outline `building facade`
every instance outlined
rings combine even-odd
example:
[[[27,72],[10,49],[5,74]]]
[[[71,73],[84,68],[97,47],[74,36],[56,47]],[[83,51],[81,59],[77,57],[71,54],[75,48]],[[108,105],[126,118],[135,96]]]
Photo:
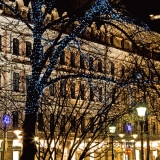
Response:
[[[72,157],[73,160],[78,160],[87,144],[92,143],[91,150],[84,160],[96,160],[98,159],[107,160],[111,159],[111,146],[110,135],[107,128],[110,122],[115,120],[117,128],[117,133],[114,137],[114,158],[118,160],[128,159],[139,160],[141,152],[140,143],[142,139],[140,132],[140,122],[134,111],[130,113],[139,101],[147,102],[148,110],[147,124],[148,128],[146,130],[146,120],[143,131],[144,153],[146,157],[147,147],[146,148],[147,136],[149,136],[150,151],[150,159],[156,157],[159,153],[160,141],[159,143],[160,126],[157,118],[159,114],[158,106],[159,98],[158,93],[159,87],[160,59],[159,54],[160,50],[158,42],[159,35],[153,33],[148,40],[149,33],[145,33],[142,28],[142,34],[138,40],[138,35],[133,38],[137,43],[138,49],[121,33],[115,28],[105,24],[98,27],[95,22],[91,26],[87,27],[83,34],[78,38],[81,43],[81,50],[78,49],[77,44],[73,43],[68,47],[65,48],[64,52],[58,60],[56,68],[52,73],[52,79],[69,74],[73,76],[77,74],[82,75],[89,75],[89,77],[79,76],[76,78],[61,79],[50,85],[44,90],[42,101],[40,103],[41,107],[37,116],[37,127],[36,134],[38,139],[36,139],[38,151],[37,156],[41,157],[41,152],[45,153],[47,144],[53,149],[52,153],[53,158],[57,154],[56,160],[63,156],[64,160],[69,156],[69,151],[72,147],[74,143],[77,148]],[[0,105],[1,123],[0,140],[1,146],[0,151],[2,158],[18,160],[21,154],[22,142],[13,132],[14,130],[21,129],[23,122],[26,92],[31,74],[31,68],[29,58],[32,52],[33,39],[30,31],[23,23],[16,19],[8,9],[1,5],[1,13],[0,20],[1,24],[0,33]],[[17,7],[22,16],[27,19],[32,18],[27,15],[30,6],[25,6],[22,1],[7,1],[7,3]],[[42,41],[44,52],[49,47],[49,43],[45,39],[52,40],[58,33],[58,25],[56,30],[47,30]],[[51,13],[47,15],[46,22],[58,18],[55,8]],[[7,113],[10,117],[11,121],[5,129],[4,117]],[[54,127],[54,141],[47,141],[46,139],[51,135]],[[132,131],[130,132],[125,129],[128,124],[131,124]],[[126,135],[122,138],[118,136],[119,132]],[[137,138],[133,139],[134,132],[138,134]],[[143,37],[147,42],[140,42]],[[69,27],[64,35],[70,32]],[[86,138],[81,140],[82,135]],[[98,134],[97,139],[94,133]],[[55,137],[60,137],[57,141]],[[80,143],[76,145],[80,138]],[[135,30],[133,25],[133,30],[130,34]],[[66,141],[64,144],[63,137]],[[104,113],[106,111],[106,118]]]

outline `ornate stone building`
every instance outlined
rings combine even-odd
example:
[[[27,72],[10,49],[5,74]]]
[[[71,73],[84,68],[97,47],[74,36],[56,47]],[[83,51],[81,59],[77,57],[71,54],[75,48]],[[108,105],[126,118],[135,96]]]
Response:
[[[156,118],[159,114],[158,106],[159,98],[158,94],[155,89],[159,90],[159,85],[160,51],[159,44],[160,36],[156,33],[150,33],[141,27],[137,34],[137,26],[128,24],[124,24],[123,29],[128,35],[134,37],[132,42],[121,32],[113,26],[119,23],[114,21],[112,26],[107,24],[99,26],[95,23],[88,27],[79,38],[81,45],[81,53],[75,42],[71,46],[65,49],[57,64],[56,70],[52,73],[52,77],[64,76],[68,73],[78,74],[80,75],[86,73],[97,77],[101,77],[101,80],[91,80],[88,77],[84,78],[78,78],[73,81],[69,79],[66,81],[62,80],[51,85],[44,90],[44,95],[49,99],[47,103],[51,102],[60,108],[62,101],[67,106],[83,107],[81,109],[85,110],[88,103],[90,104],[88,109],[90,113],[79,126],[78,133],[82,131],[84,127],[91,123],[92,118],[98,114],[95,109],[105,106],[112,106],[109,116],[116,120],[117,129],[117,134],[122,132],[125,133],[125,140],[115,136],[114,149],[115,160],[132,159],[140,160],[140,143],[141,137],[139,131],[140,127],[137,116],[130,113],[129,116],[122,116],[126,110],[130,109],[132,105],[145,100],[149,109],[148,124],[150,140],[150,158],[157,157],[160,145],[159,142],[160,127],[159,122]],[[31,73],[29,57],[32,50],[32,35],[29,29],[21,22],[14,18],[13,14],[5,7],[1,5],[0,28],[0,105],[1,123],[0,140],[1,146],[0,151],[2,157],[5,152],[5,159],[11,159],[18,160],[21,153],[21,140],[17,138],[16,134],[13,134],[13,130],[20,129],[23,122],[23,111],[27,87]],[[88,156],[85,160],[96,160],[96,155],[102,153],[101,160],[107,160],[111,159],[110,146],[106,141],[99,144],[99,148]],[[17,8],[22,16],[27,19],[32,19],[29,14],[30,6],[25,6],[22,0],[17,0],[16,2],[6,1],[9,4]],[[41,136],[43,131],[42,120],[44,109],[37,115],[37,136],[42,138],[38,141],[45,144],[45,140]],[[43,49],[45,51],[49,45],[46,42],[45,38],[51,40],[57,35],[60,28],[58,27],[47,31],[44,36]],[[125,131],[126,124],[132,124],[133,131],[139,134],[137,139],[133,142],[132,134]],[[55,8],[51,13],[47,15],[46,22],[57,19],[58,14]],[[5,129],[3,116],[7,113],[11,116],[12,121]],[[78,160],[80,152],[85,144],[83,142],[79,147],[73,157],[73,160]],[[66,108],[62,111],[61,124],[70,110]],[[146,157],[146,147],[147,137],[144,130],[144,151]],[[130,157],[126,153],[126,149],[129,145],[132,151]],[[68,156],[69,147],[65,148],[64,159]],[[70,136],[68,147],[73,141],[73,136]],[[42,107],[49,104],[45,104],[46,101],[42,101]],[[105,149],[108,150],[108,154],[101,152]],[[71,32],[69,27],[64,34]],[[146,82],[149,85],[143,85],[142,81]],[[55,97],[61,102],[56,103]],[[82,103],[86,103],[84,109]],[[95,129],[91,125],[89,129]],[[132,45],[135,41],[137,45]],[[67,102],[62,100],[67,98]],[[107,131],[102,134],[108,134]],[[46,112],[50,112],[49,108]],[[116,117],[120,117],[119,121]],[[50,144],[51,147],[55,145]],[[4,147],[4,141],[6,145]],[[90,83],[88,83],[88,78]],[[144,91],[144,86],[146,87]]]

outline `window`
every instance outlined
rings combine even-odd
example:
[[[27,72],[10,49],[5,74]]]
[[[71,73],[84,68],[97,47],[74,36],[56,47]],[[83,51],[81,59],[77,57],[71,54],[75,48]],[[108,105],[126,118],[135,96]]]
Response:
[[[71,52],[70,53],[70,57],[71,55],[70,59],[70,63],[72,67],[76,67],[76,63],[75,59],[76,61],[76,57],[75,53]]]
[[[85,63],[84,56],[82,55],[80,55],[80,68],[85,69]]]
[[[63,52],[60,57],[60,63],[61,65],[65,65],[65,52]]]
[[[29,84],[30,86],[31,75],[26,75],[26,89],[27,91]]]
[[[81,131],[82,133],[85,129],[85,118],[81,116]]]
[[[123,76],[125,76],[125,67],[126,66],[122,65],[121,75],[123,79]]]
[[[100,59],[98,59],[98,72],[102,72],[102,60]]]
[[[52,112],[50,115],[50,132],[53,133],[54,131],[54,114]]]
[[[90,86],[90,100],[93,101],[94,101],[94,87],[92,86]]]
[[[116,94],[115,96],[116,92],[116,88],[113,88],[112,91],[112,103],[115,104]]]
[[[94,68],[94,62],[93,57],[89,57],[89,70],[92,70],[93,72]]]
[[[82,82],[80,85],[80,91],[81,99],[84,100],[85,98],[85,86]]]
[[[0,51],[2,51],[2,36],[0,34]]]
[[[18,55],[19,55],[19,40],[15,38],[13,38],[13,54]]]
[[[15,92],[19,91],[19,73],[15,73],[14,71],[13,76],[13,91],[17,91]]]
[[[14,111],[12,112],[13,120],[12,118],[13,125],[13,129],[18,129],[18,111]]]
[[[43,113],[38,113],[38,129],[39,131],[43,131]]]
[[[61,97],[65,97],[66,95],[66,81],[65,80],[61,80],[60,83],[60,95]]]
[[[101,103],[103,101],[102,94],[102,88],[101,86],[98,90],[98,98]]]
[[[91,117],[90,120],[90,132],[94,132],[94,117]]]
[[[26,41],[26,57],[29,57],[31,55],[32,47],[32,46],[31,42]]]
[[[65,132],[65,128],[66,116],[64,115],[62,115],[61,120],[61,125],[60,129],[61,127],[61,132]]]
[[[156,123],[154,122],[152,122],[152,133],[155,134],[156,134]]]
[[[76,117],[74,116],[72,116],[70,121],[71,125],[71,131],[74,132],[75,132],[76,126]]]
[[[113,62],[111,62],[111,75],[114,76],[114,74],[115,66]]]
[[[71,87],[70,88],[71,94],[71,98],[75,98],[75,87],[77,85],[73,82],[71,82]]]
[[[55,87],[54,83],[50,84],[49,87],[50,95],[53,96],[55,95]]]
[[[1,82],[1,81],[2,75],[1,77],[2,69],[0,67],[0,90],[2,85]]]

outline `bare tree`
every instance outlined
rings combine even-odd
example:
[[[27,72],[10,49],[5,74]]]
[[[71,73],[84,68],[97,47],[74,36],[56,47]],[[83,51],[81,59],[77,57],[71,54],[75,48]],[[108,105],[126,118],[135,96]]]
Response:
[[[91,22],[97,20],[101,20],[100,22],[106,23],[110,29],[110,24],[120,31],[126,37],[134,43],[135,43],[138,34],[142,33],[145,29],[135,26],[133,30],[129,33],[128,30],[133,27],[126,22],[132,23],[132,20],[111,7],[107,0],[105,1],[100,0],[92,1],[89,0],[79,4],[79,1],[70,1],[70,3],[63,1],[40,1],[32,0],[28,10],[22,9],[19,2],[10,4],[4,1],[0,1],[3,6],[9,13],[19,19],[15,20],[8,18],[8,28],[14,27],[20,29],[22,34],[25,29],[29,33],[25,35],[33,37],[33,48],[30,57],[31,70],[32,70],[27,91],[25,107],[25,118],[23,126],[23,131],[24,135],[23,140],[23,153],[21,159],[24,160],[33,160],[37,150],[34,139],[37,113],[41,108],[39,102],[43,102],[41,98],[44,90],[46,87],[59,81],[64,80],[64,85],[70,79],[82,78],[86,79],[92,88],[92,83],[89,81],[96,80],[101,80],[107,83],[114,83],[112,89],[116,92],[116,88],[123,87],[129,82],[130,85],[135,83],[138,84],[140,83],[144,85],[142,78],[144,76],[142,68],[137,66],[142,63],[136,63],[140,60],[135,58],[136,78],[130,77],[130,75],[123,79],[116,80],[111,77],[106,77],[106,75],[96,75],[91,72],[74,72],[68,71],[65,75],[57,74],[54,78],[50,80],[51,75],[56,69],[59,59],[63,54],[65,49],[74,44],[82,56],[89,62],[91,61],[81,52],[81,42],[79,38],[77,38],[78,35],[87,34],[87,29],[85,30],[86,27],[92,24],[93,39],[95,39],[98,32],[95,24]],[[93,122],[89,122],[86,129],[86,131],[92,128],[92,123],[99,124],[101,120],[101,118],[108,108],[113,111],[114,107],[111,108],[112,101],[106,109],[106,104],[99,110],[95,111],[97,116],[94,117]],[[63,115],[65,109],[65,105],[61,105],[63,106],[58,108],[58,112],[53,108],[55,112],[52,112],[57,122],[53,128],[60,123],[58,118]],[[62,124],[58,125],[63,129],[71,118],[72,110],[76,116],[81,110],[76,110],[73,106],[73,109],[70,107],[67,113],[69,118]],[[83,114],[90,114],[85,107],[81,115],[76,119],[78,126],[82,122]],[[77,143],[81,142],[83,139],[77,141],[75,137],[70,154],[69,154],[71,158],[73,154]],[[88,145],[79,158],[81,159],[86,156],[87,151],[90,149],[91,145]],[[108,124],[111,116],[110,110],[107,110],[108,116],[107,118]],[[95,131],[92,136],[92,143],[97,135]],[[49,15],[53,10],[52,21]],[[67,140],[60,142],[65,146]],[[100,129],[101,124],[96,126],[96,129]],[[59,132],[59,135],[65,136],[63,132]],[[79,106],[82,110],[83,103]],[[119,27],[119,24],[123,24],[123,27]],[[54,137],[51,131],[49,135]],[[59,101],[60,103],[64,103],[66,101]],[[7,26],[3,21],[2,25]],[[121,93],[119,89],[118,91],[119,95]],[[87,104],[86,106],[90,107],[92,106]],[[83,136],[88,133],[84,132]],[[146,38],[142,36],[142,40]],[[53,101],[56,107],[56,102]],[[66,35],[62,33],[69,33]],[[97,130],[99,135],[101,133]],[[58,12],[54,9],[57,8]],[[141,77],[137,77],[138,74]],[[78,134],[78,128],[76,133]],[[51,144],[51,141],[47,142]],[[28,17],[25,15],[28,14]]]

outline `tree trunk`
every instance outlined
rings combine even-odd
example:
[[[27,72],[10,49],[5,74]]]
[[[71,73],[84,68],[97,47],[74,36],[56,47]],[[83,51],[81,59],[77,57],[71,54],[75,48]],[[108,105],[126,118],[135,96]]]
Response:
[[[36,117],[36,113],[32,114],[25,114],[25,119],[23,127],[23,150],[22,155],[20,159],[21,160],[34,160],[35,155],[37,151],[35,141],[34,142],[35,133]]]

